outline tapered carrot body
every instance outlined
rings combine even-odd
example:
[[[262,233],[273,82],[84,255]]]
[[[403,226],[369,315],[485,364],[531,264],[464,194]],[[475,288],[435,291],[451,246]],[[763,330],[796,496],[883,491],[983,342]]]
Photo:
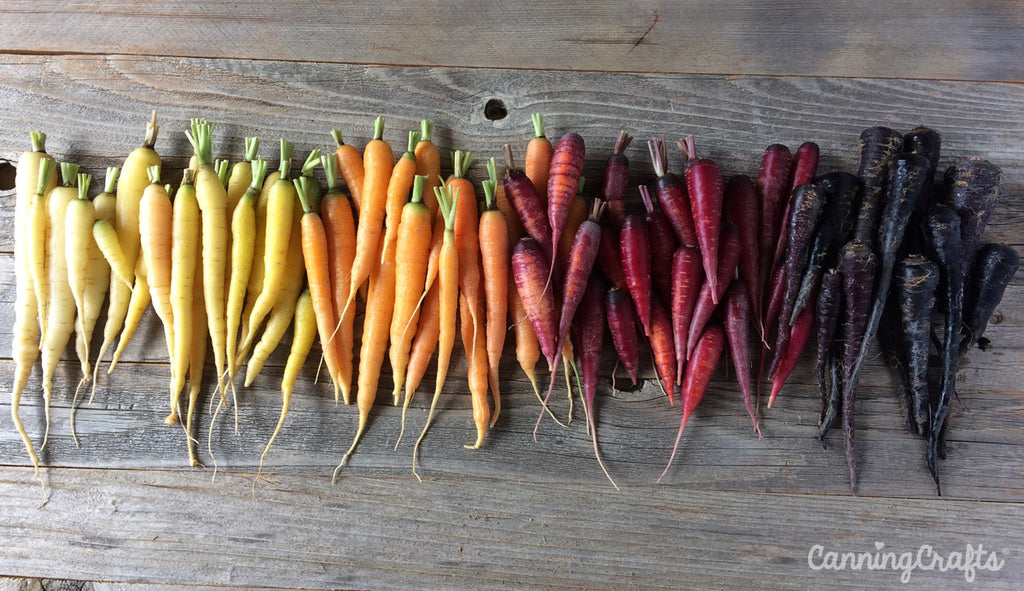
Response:
[[[718,166],[713,160],[701,159],[690,164],[686,172],[687,185],[690,196],[698,242],[701,251],[705,273],[711,286],[712,302],[717,304],[721,293],[718,285],[719,279],[716,275],[723,200],[722,175]]]
[[[613,287],[608,290],[606,297],[606,307],[607,321],[613,344],[620,361],[626,369],[633,384],[637,383],[639,363],[639,348],[637,336],[637,328],[634,320],[635,314],[631,298],[624,289]]]
[[[839,339],[835,338],[840,325],[840,319],[844,305],[842,298],[842,276],[835,267],[823,272],[818,298],[815,306],[817,355],[816,360],[816,371],[818,379],[821,405],[817,438],[824,448],[825,437],[837,418],[841,414],[842,398],[840,363],[841,357]]]
[[[335,318],[338,323],[337,333],[334,337],[337,343],[339,359],[339,370],[338,381],[344,403],[350,403],[353,368],[354,325],[355,309],[345,309],[351,284],[351,269],[355,257],[356,241],[355,221],[348,196],[336,187],[337,171],[337,155],[329,154],[321,157],[328,188],[321,202],[321,215],[326,235],[328,261]]]
[[[625,220],[625,199],[629,178],[629,161],[624,152],[634,138],[621,129],[616,140],[612,154],[607,161],[601,187],[601,198],[607,205],[607,212],[606,216],[612,226],[617,229],[621,227]]]
[[[111,274],[111,269],[96,241],[94,231],[96,223],[106,224],[110,229],[112,235],[116,238],[116,232],[111,224],[116,214],[116,181],[119,171],[117,167],[107,167],[104,183],[104,190],[92,200],[95,221],[86,233],[91,235],[89,242],[89,268],[84,301],[83,324],[84,336],[78,340],[78,345],[83,347],[85,356],[89,355],[94,331],[108,293],[111,281],[118,281]],[[94,368],[92,375],[94,390],[96,372]]]
[[[701,401],[707,389],[722,354],[725,340],[723,330],[716,324],[711,324],[706,327],[699,340],[693,356],[687,368],[681,387],[681,396],[682,416],[680,428],[669,462],[659,481],[666,475],[676,455],[683,431],[690,417]]]
[[[424,176],[416,176],[411,199],[403,208],[397,236],[396,267],[402,271],[396,275],[395,302],[390,325],[390,358],[394,386],[393,393],[394,403],[398,404],[404,383],[411,349],[421,315],[420,304],[425,293],[427,269],[432,235],[430,211],[423,201],[423,193],[428,179]]]
[[[438,206],[434,188],[441,184],[441,177],[440,152],[437,146],[432,140],[434,122],[430,120],[422,120],[418,142],[415,146],[414,153],[416,164],[415,175],[420,176],[425,176],[427,180],[423,193],[423,202],[428,207],[432,221],[437,217]]]
[[[185,428],[190,466],[194,467],[201,464],[194,450],[193,421],[199,395],[201,390],[208,343],[208,325],[205,312],[204,292],[202,282],[202,272],[195,274],[192,298],[192,317],[193,327],[189,349],[190,355],[188,370],[189,389],[188,404],[185,421]],[[201,236],[197,243],[202,245]]]
[[[140,202],[139,224],[142,252],[147,269],[147,280],[154,309],[163,324],[169,357],[173,365],[173,346],[174,342],[173,323],[173,314],[171,308],[171,293],[172,205],[168,194],[160,180],[160,167],[152,167],[150,171],[151,184],[146,189]]]
[[[797,362],[813,331],[814,323],[814,308],[806,307],[797,317],[795,322],[789,329],[790,334],[786,344],[786,350],[782,353],[779,365],[772,379],[771,393],[768,403],[768,408],[772,406],[777,396],[795,367]]]
[[[704,282],[694,308],[687,341],[686,358],[690,359],[697,344],[697,340],[704,331],[705,325],[710,321],[716,306],[714,302],[723,296],[735,272],[740,256],[739,231],[733,224],[726,222],[722,227],[720,240],[721,246],[717,264],[717,286],[713,286],[708,280]]]
[[[513,168],[510,146],[504,146],[507,163],[503,184],[506,197],[514,210],[526,233],[540,244],[545,251],[550,254],[552,248],[551,235],[551,230],[548,220],[545,203],[538,192],[531,179],[524,170]]]
[[[792,157],[790,150],[782,144],[772,144],[766,148],[763,154],[757,180],[757,194],[760,206],[758,242],[760,281],[762,286],[767,285],[773,268],[773,257],[780,235],[787,230],[784,227],[788,217],[783,217],[789,195],[788,187]]]
[[[571,202],[578,192],[578,187],[582,171],[585,153],[584,139],[576,133],[568,133],[558,140],[553,150],[547,188],[547,201],[548,221],[551,227],[552,234],[551,243],[556,247],[559,243],[567,220]],[[556,264],[553,252],[552,257],[551,272],[555,270]]]
[[[560,242],[557,246],[556,258],[559,272],[564,275],[568,265],[568,261],[572,245],[578,230],[581,225],[588,217],[588,209],[586,201],[579,192],[571,202]],[[582,190],[583,183],[581,181],[580,188]]]
[[[751,304],[752,317],[761,331],[762,297],[762,285],[758,267],[759,261],[758,249],[759,213],[756,188],[750,178],[744,175],[738,175],[731,178],[725,189],[724,200],[725,220],[734,223],[739,231],[741,255],[738,267],[739,275],[748,291],[748,300]]]
[[[761,435],[757,413],[752,404],[752,359],[750,346],[750,328],[752,321],[752,307],[749,300],[749,293],[742,278],[734,278],[727,289],[724,299],[725,312],[724,316],[725,330],[730,353],[736,373],[737,380],[740,385],[745,406],[752,420],[755,432]]]
[[[601,201],[595,200],[590,216],[580,227],[573,241],[563,284],[556,348],[560,351],[567,341],[572,322],[587,286],[586,278],[590,276],[596,259],[601,233],[601,227],[598,222],[603,209]]]
[[[604,338],[605,318],[605,298],[608,285],[597,275],[591,275],[580,305],[580,313],[577,317],[574,327],[577,341],[582,375],[584,407],[596,458],[606,476],[616,489],[619,489],[605,467],[600,455],[597,443],[596,426],[596,408],[595,404],[599,374],[601,353]]]
[[[384,250],[381,254],[382,258],[387,253],[394,255],[396,242],[405,204],[407,203],[413,185],[416,168],[414,149],[419,140],[419,131],[411,131],[409,135],[407,150],[393,167],[388,185],[385,207],[385,219]]]
[[[421,306],[420,320],[410,351],[409,362],[407,366],[405,385],[405,395],[403,403],[403,414],[405,413],[426,372],[430,359],[437,348],[440,331],[439,306],[440,306],[438,282],[435,281],[428,290]]]
[[[341,131],[336,129],[330,132],[336,143],[335,155],[337,162],[337,168],[345,184],[356,212],[361,211],[363,189],[365,170],[364,157],[359,150],[350,144],[344,143]]]
[[[130,296],[120,336],[108,368],[108,374],[112,373],[124,351],[130,343],[139,325],[144,312],[150,307],[151,297],[147,277],[147,270],[144,256],[139,256],[136,261],[136,265],[134,270],[135,280]]]
[[[626,219],[619,236],[622,265],[627,287],[632,298],[645,334],[649,334],[650,327],[651,275],[650,271],[651,263],[649,238],[645,221],[640,215],[629,215]]]
[[[557,320],[555,304],[554,289],[545,288],[549,274],[548,266],[550,263],[538,242],[532,238],[524,237],[517,242],[512,251],[512,273],[517,289],[537,338],[543,355],[548,362],[548,371],[554,371],[556,358],[559,352],[557,345]]]
[[[854,237],[858,240],[873,244],[878,231],[879,216],[881,215],[881,202],[890,163],[902,147],[904,137],[896,131],[886,127],[873,127],[863,130],[859,138],[860,160],[857,175],[862,181],[863,188]]]
[[[927,436],[930,429],[928,363],[932,314],[940,275],[939,266],[921,255],[912,255],[901,261],[896,268],[896,296],[900,331],[903,335],[901,356],[906,362],[910,402],[908,413],[918,434]]]
[[[689,343],[690,328],[695,308],[703,281],[702,263],[699,251],[696,247],[680,246],[674,254],[672,264],[672,297],[670,307],[674,345],[677,352],[677,377],[682,377],[686,360],[686,353],[690,350]]]
[[[200,210],[193,183],[193,171],[186,169],[180,186],[175,195],[172,214],[172,233],[170,292],[174,342],[172,360],[172,377],[170,393],[171,414],[164,420],[170,424],[177,423],[180,394],[184,387],[186,374],[192,360],[191,349],[195,327],[193,294],[200,252]],[[229,344],[234,342],[234,335],[229,330]],[[230,368],[231,358],[229,354],[228,361]]]
[[[656,196],[662,210],[671,224],[677,240],[682,245],[696,247],[698,243],[690,199],[687,189],[686,181],[668,170],[667,161],[667,148],[664,136],[649,140],[648,145],[657,179],[656,184]]]
[[[493,157],[488,164],[490,179],[484,183],[486,210],[480,215],[479,230],[479,238],[484,295],[486,306],[486,346],[489,384],[495,404],[492,422],[500,415],[500,391],[499,368],[507,330],[510,248],[508,224],[504,215],[497,207],[495,196],[497,188],[497,176]]]
[[[553,147],[550,141],[545,135],[542,114],[535,113],[531,116],[534,125],[535,135],[527,144],[524,168],[526,175],[533,185],[543,207],[547,206],[548,181],[550,176],[550,171],[553,154]]]
[[[815,178],[819,161],[819,146],[813,142],[803,142],[791,158],[787,195],[792,195],[795,188],[803,184],[812,182]],[[788,233],[788,227],[784,222],[790,218],[791,200],[784,198],[777,233],[777,239],[772,262],[773,266],[777,265],[784,255]]]
[[[668,310],[659,297],[655,296],[652,300],[651,307],[651,317],[649,337],[652,353],[657,371],[670,404],[674,404],[677,364],[676,359],[677,355],[673,343],[672,324]]]
[[[626,289],[626,281],[622,265],[622,261],[620,253],[620,238],[618,230],[606,224],[602,229],[601,238],[598,247],[598,253],[595,264],[613,288]]]
[[[987,161],[976,158],[972,158],[957,163],[949,167],[944,176],[944,183],[948,201],[957,212],[961,219],[961,240],[962,274],[966,274],[972,264],[989,218],[999,197],[1002,177],[1002,172],[999,167]]]
[[[87,195],[92,175],[78,174],[78,198],[69,202],[65,214],[65,258],[67,266],[69,286],[73,297],[76,310],[76,348],[84,380],[91,376],[86,321],[86,294],[90,284],[90,278],[93,244],[91,230],[95,217],[95,210]],[[107,286],[108,280],[100,276],[95,278],[94,283],[100,283],[104,290]],[[100,256],[97,263],[102,268],[105,264]],[[91,335],[91,326],[87,329]]]
[[[488,383],[488,372],[487,355],[484,331],[474,331],[470,323],[464,322],[460,324],[463,347],[467,356],[467,375],[471,397],[473,420],[476,427],[477,434],[475,442],[464,446],[468,449],[480,449],[491,421],[491,410],[487,399]],[[471,305],[464,293],[459,298],[460,318],[469,318],[473,314],[467,309]],[[482,307],[478,307],[476,314],[477,318],[482,318],[485,312]]]
[[[652,283],[663,302],[670,302],[672,281],[671,273],[673,256],[676,249],[676,240],[669,221],[662,211],[656,210],[650,195],[646,187],[641,185],[640,192],[647,212],[645,218],[651,252],[651,261]]]

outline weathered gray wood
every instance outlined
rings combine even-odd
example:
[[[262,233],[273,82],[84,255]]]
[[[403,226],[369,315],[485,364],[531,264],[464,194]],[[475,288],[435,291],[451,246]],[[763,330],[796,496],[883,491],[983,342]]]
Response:
[[[854,76],[868,77],[1024,81],[1024,12],[1016,2],[973,2],[966,0],[875,2],[868,0],[824,4],[803,0],[778,4],[731,0],[715,2],[547,2],[535,0],[508,3],[415,1],[391,7],[372,2],[251,2],[241,5],[180,0],[155,4],[132,2],[5,2],[0,14],[0,51],[23,53],[113,53],[300,61],[429,66],[454,66],[683,73]]]
[[[331,486],[326,477],[280,476],[252,491],[248,475],[220,474],[213,486],[205,474],[152,471],[52,470],[48,475],[51,499],[39,510],[40,492],[28,469],[0,468],[0,497],[8,515],[0,524],[0,571],[73,578],[256,587],[374,589],[620,589],[626,586],[647,589],[737,588],[756,580],[777,589],[896,587],[898,571],[814,571],[808,568],[808,553],[816,543],[830,550],[875,552],[877,545],[900,554],[928,543],[945,555],[971,544],[997,553],[1004,566],[999,572],[977,571],[976,584],[988,589],[1017,589],[1024,581],[1019,564],[1024,558],[1024,533],[1009,525],[1024,520],[1021,504],[920,500],[818,497],[695,491],[673,486],[651,486],[614,493],[600,486],[530,484],[474,479],[418,483],[414,480],[352,477]],[[913,572],[909,588],[970,588],[960,572]]]

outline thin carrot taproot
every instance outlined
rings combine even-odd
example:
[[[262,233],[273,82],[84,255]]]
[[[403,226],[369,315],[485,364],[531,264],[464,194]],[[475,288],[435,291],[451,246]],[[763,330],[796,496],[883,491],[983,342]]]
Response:
[[[328,154],[320,156],[327,182],[327,190],[321,202],[321,214],[327,238],[328,260],[335,318],[338,323],[336,338],[339,355],[339,371],[338,380],[342,398],[346,405],[350,403],[353,368],[354,309],[344,310],[350,287],[350,276],[356,248],[356,232],[352,209],[348,196],[337,187],[338,163],[336,154]]]
[[[96,324],[101,313],[112,280],[118,280],[111,277],[111,267],[102,253],[95,239],[95,221],[91,227],[84,230],[89,236],[89,270],[87,274],[82,327],[84,331],[83,338],[78,339],[78,345],[83,347],[85,356],[88,357]],[[115,185],[119,169],[115,167],[107,167],[104,190],[92,200],[93,219],[97,222],[103,222],[109,225],[114,218],[116,206]],[[94,392],[96,372],[95,368],[89,378],[93,380],[92,388]],[[116,238],[116,231],[110,226],[112,234]]]
[[[463,346],[467,356],[467,375],[471,398],[473,420],[476,427],[477,435],[474,443],[463,445],[467,449],[477,449],[481,447],[490,423],[491,411],[487,398],[488,386],[488,369],[485,336],[485,331],[474,329],[471,323],[462,321],[460,326]],[[473,315],[468,308],[472,305],[464,291],[459,298],[460,318],[465,319]],[[476,317],[482,318],[485,312],[482,304],[479,304],[475,313]],[[477,280],[482,283],[482,279]]]
[[[361,208],[365,170],[364,165],[364,155],[353,145],[344,143],[341,130],[333,129],[331,134],[336,143],[335,153],[338,170],[345,184],[356,212],[360,212]]]
[[[208,341],[208,326],[205,314],[205,306],[202,273],[196,273],[193,284],[192,305],[192,314],[193,328],[191,334],[188,374],[189,385],[188,406],[184,424],[189,462],[192,467],[202,465],[196,454],[194,445],[196,441],[194,436],[193,423],[199,395],[201,391]],[[197,242],[201,247],[202,242],[201,237]]]

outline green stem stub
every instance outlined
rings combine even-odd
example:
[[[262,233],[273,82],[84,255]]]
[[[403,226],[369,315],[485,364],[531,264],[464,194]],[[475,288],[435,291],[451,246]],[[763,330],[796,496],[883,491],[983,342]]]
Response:
[[[464,152],[460,150],[456,150],[452,153],[453,173],[454,178],[464,178],[465,175],[473,160],[472,156],[470,152]]]
[[[70,163],[61,163],[61,173],[63,185],[67,187],[72,187],[76,186],[77,176],[80,168],[78,164]]]
[[[324,169],[328,190],[332,190],[336,188],[338,173],[337,155],[333,151],[332,153],[321,155],[321,162]]]
[[[181,184],[183,186],[192,185],[194,184],[195,172],[193,169],[185,169],[183,172]]]
[[[383,134],[385,120],[383,116],[378,116],[374,122],[374,131],[373,140],[382,140]]]
[[[407,150],[403,157],[410,158],[415,158],[415,148],[419,141],[422,134],[418,131],[409,131],[409,137],[407,146]]]
[[[485,200],[485,208],[488,210],[492,210],[496,209],[495,199],[496,183],[491,180],[486,180],[481,183],[484,192]]]
[[[186,136],[193,148],[196,158],[198,166],[210,165],[213,161],[212,156],[212,133],[215,125],[202,119],[191,119],[191,130],[186,132]]]
[[[108,167],[106,171],[104,190],[105,193],[114,193],[117,179],[119,172],[120,172],[118,167]]]
[[[310,152],[301,169],[301,176],[311,176],[316,167],[320,162],[320,158],[321,152],[319,148],[315,148]]]
[[[154,165],[147,168],[147,175],[150,183],[159,183],[161,174],[161,165]]]
[[[427,180],[427,175],[415,175],[414,180],[411,198],[411,203],[422,203],[423,195]]]
[[[249,188],[253,193],[259,192],[262,188],[267,170],[267,162],[260,157],[256,157],[252,162],[252,181]]]
[[[92,175],[85,173],[80,173],[77,175],[78,189],[78,199],[83,200],[88,200],[88,192],[92,179]]]
[[[292,181],[301,205],[305,213],[309,214],[313,212],[309,200],[307,192],[307,184],[309,181],[308,177],[300,176]]]
[[[543,115],[539,113],[535,113],[531,115],[531,117],[535,132],[535,137],[540,138],[545,138],[543,120]]]
[[[434,122],[431,120],[427,120],[425,119],[421,121],[420,141],[425,142],[432,142],[432,135],[434,127]]]
[[[581,176],[578,182],[578,186],[577,195],[582,196],[583,194],[583,190],[585,182],[585,177]]]
[[[291,160],[294,148],[294,145],[290,142],[282,138],[280,141],[280,161],[279,166],[280,178],[283,180],[288,180],[291,168]]]
[[[33,131],[29,134],[33,152],[45,153],[45,148],[46,134],[40,131]]]
[[[55,169],[55,164],[53,160],[48,158],[40,159],[38,174],[37,187],[35,195],[38,196],[44,196],[51,178],[53,176]]]
[[[229,181],[229,176],[230,162],[226,159],[224,159],[215,161],[214,168],[218,177],[226,189]]]
[[[337,148],[344,145],[343,137],[341,129],[333,129],[331,132],[331,136],[335,140]]]
[[[245,140],[245,150],[244,161],[251,162],[257,157],[257,153],[260,143],[260,139],[257,137],[247,137]]]
[[[144,140],[144,147],[150,149],[154,147],[159,130],[159,126],[157,123],[157,114],[156,110],[152,110],[151,120],[147,123],[146,134]]]
[[[446,232],[454,232],[455,214],[455,209],[457,206],[459,195],[458,187],[453,195],[445,183],[443,183],[438,187],[434,187],[435,195],[437,198],[442,216],[444,220]]]

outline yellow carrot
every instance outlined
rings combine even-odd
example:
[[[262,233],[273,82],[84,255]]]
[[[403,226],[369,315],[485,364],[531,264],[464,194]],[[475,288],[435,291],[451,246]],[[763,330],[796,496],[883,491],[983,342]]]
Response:
[[[180,395],[185,385],[185,375],[192,362],[191,348],[193,340],[192,334],[195,329],[194,306],[195,280],[199,253],[201,220],[199,207],[195,189],[192,169],[186,169],[174,199],[171,224],[170,281],[169,292],[173,330],[172,376],[170,390],[170,414],[164,419],[167,425],[177,424]]]

